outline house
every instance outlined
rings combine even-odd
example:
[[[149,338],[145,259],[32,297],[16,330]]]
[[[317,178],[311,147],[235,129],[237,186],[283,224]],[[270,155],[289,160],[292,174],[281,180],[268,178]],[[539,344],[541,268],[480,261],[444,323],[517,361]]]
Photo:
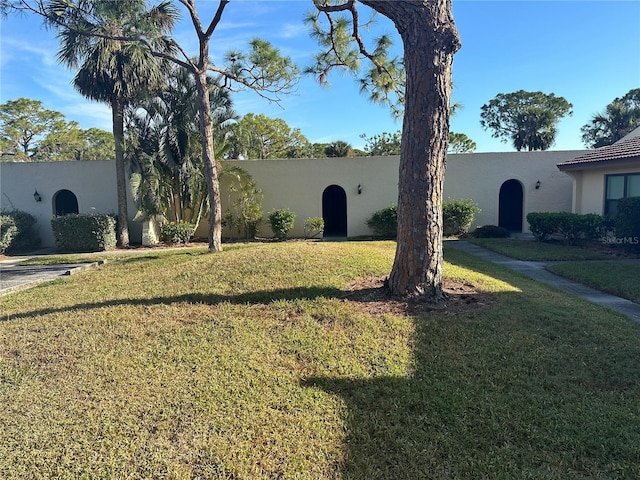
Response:
[[[266,216],[273,209],[288,208],[298,214],[292,236],[303,236],[304,221],[310,217],[324,217],[326,237],[354,237],[372,234],[365,221],[375,212],[397,202],[398,194],[397,188],[399,165],[399,156],[374,157],[230,161],[225,164],[240,167],[247,171],[264,193],[263,208]],[[572,179],[556,167],[589,154],[585,151],[543,151],[464,154],[448,154],[444,194],[445,202],[462,198],[474,200],[482,210],[476,215],[474,226],[490,224],[500,225],[514,231],[528,232],[527,213],[537,211],[570,211],[572,207]],[[54,246],[54,241],[50,223],[53,216],[68,213],[117,213],[117,200],[115,182],[115,163],[111,161],[71,161],[67,162],[0,163],[0,208],[4,210],[19,209],[34,215],[44,246]],[[130,197],[129,204],[131,243],[153,243],[147,223],[132,220],[137,210]],[[228,208],[229,196],[222,192],[222,212]],[[206,225],[201,225],[198,234],[206,238]],[[261,234],[271,236],[268,226],[263,225]]]
[[[593,213],[615,217],[617,204],[620,198],[635,196],[640,196],[640,127],[639,127],[614,144],[589,151],[567,161],[562,162],[557,165],[559,170],[569,175],[573,179],[572,212],[581,214]]]

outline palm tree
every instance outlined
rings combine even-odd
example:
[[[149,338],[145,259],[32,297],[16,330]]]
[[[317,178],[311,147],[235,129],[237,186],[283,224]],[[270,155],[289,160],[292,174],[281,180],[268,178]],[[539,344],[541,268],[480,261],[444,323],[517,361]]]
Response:
[[[83,8],[68,9],[65,2],[51,2],[50,17],[67,16],[58,34],[60,45],[57,59],[71,68],[79,68],[73,82],[76,89],[83,95],[91,99],[109,104],[112,110],[113,130],[115,142],[116,175],[118,206],[117,242],[119,247],[127,247],[129,243],[128,226],[126,169],[123,151],[124,131],[124,109],[141,95],[141,91],[147,89],[162,78],[162,69],[159,63],[142,43],[116,40],[120,36],[129,35],[133,32],[144,37],[157,48],[169,48],[162,35],[170,31],[178,17],[177,11],[170,2],[164,2],[150,9],[146,9],[144,0],[95,0],[81,3]]]
[[[353,147],[348,143],[344,141],[338,140],[339,141],[332,142],[325,150],[326,155],[329,157],[354,157],[354,152]]]
[[[199,122],[198,95],[194,77],[183,68],[174,67],[169,70],[165,83],[151,96],[128,111],[128,136],[130,145],[126,155],[131,159],[134,172],[132,180],[134,195],[139,203],[139,213],[148,217],[161,215],[170,221],[183,221],[197,225],[209,206],[202,154],[201,132]],[[219,79],[208,77],[211,118],[214,129],[215,153],[220,159],[228,147],[225,141],[232,120],[237,119],[228,90],[221,87]]]
[[[604,112],[600,113],[594,115],[589,123],[581,127],[583,144],[591,148],[596,148],[612,144],[621,139],[640,125],[640,89],[632,89],[623,97],[614,99],[606,108]]]

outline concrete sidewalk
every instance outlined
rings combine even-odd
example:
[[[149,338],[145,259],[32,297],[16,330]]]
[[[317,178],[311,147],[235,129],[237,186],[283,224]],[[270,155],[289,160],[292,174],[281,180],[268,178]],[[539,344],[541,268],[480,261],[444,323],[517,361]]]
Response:
[[[100,262],[51,265],[40,265],[24,266],[19,264],[31,257],[13,257],[6,260],[0,261],[0,296],[33,287],[38,284],[73,274],[88,268],[94,268],[98,266]]]
[[[620,313],[635,321],[640,323],[640,305],[619,297],[599,291],[552,273],[545,269],[547,265],[558,262],[538,262],[517,260],[488,250],[463,240],[454,240],[445,242],[449,246],[464,251],[488,261],[516,271],[532,279],[555,287],[559,289]]]

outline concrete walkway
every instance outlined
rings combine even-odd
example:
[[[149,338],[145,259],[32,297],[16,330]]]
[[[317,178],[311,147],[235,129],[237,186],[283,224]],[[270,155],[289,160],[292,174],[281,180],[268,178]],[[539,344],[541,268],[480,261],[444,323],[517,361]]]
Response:
[[[447,241],[447,245],[479,257],[488,261],[516,271],[532,279],[555,287],[566,292],[611,309],[622,314],[635,321],[640,323],[640,305],[619,297],[602,292],[557,275],[546,270],[546,266],[555,262],[538,262],[517,260],[488,250],[463,240]]]
[[[98,262],[88,263],[49,265],[40,265],[24,266],[19,264],[30,257],[12,257],[9,259],[0,261],[0,296],[14,292],[30,288],[38,284],[73,274],[84,269],[97,267]]]

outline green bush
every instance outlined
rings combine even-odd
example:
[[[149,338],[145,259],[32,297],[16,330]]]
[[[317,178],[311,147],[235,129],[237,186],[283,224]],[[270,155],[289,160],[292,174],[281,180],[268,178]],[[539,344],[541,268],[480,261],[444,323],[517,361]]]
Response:
[[[196,225],[188,222],[181,222],[166,222],[161,225],[161,239],[162,241],[174,244],[180,243],[185,244],[192,238],[195,231]]]
[[[102,251],[116,247],[116,236],[115,232],[116,222],[115,216],[104,214],[70,214],[68,215],[54,217],[51,222],[54,235],[55,244],[57,249],[62,252],[91,252]]]
[[[296,214],[288,209],[277,209],[270,212],[268,219],[271,229],[277,239],[285,239],[294,225]]]
[[[35,217],[26,212],[18,210],[2,213],[0,223],[0,253],[9,252],[22,252],[36,249],[40,246],[41,240],[34,226],[37,221]]]
[[[397,207],[393,204],[386,208],[378,211],[377,211],[368,219],[366,223],[373,231],[375,236],[386,238],[397,238]]]
[[[531,212],[527,216],[531,232],[538,241],[545,241],[552,235],[556,234],[562,236],[564,243],[569,245],[573,245],[580,240],[585,239],[596,239],[603,236],[606,228],[606,225],[603,217],[595,214],[577,214],[566,212]]]
[[[628,197],[623,198],[618,201],[616,217],[615,218],[615,236],[625,244],[640,250],[640,197]]]
[[[502,227],[495,225],[485,225],[476,228],[473,233],[473,236],[477,238],[507,238],[511,236],[511,233],[506,229]]]
[[[317,236],[322,234],[324,230],[324,221],[322,217],[309,217],[305,222],[304,226],[304,230],[305,238],[313,238]]]
[[[449,202],[443,202],[443,232],[445,236],[457,235],[461,235],[467,232],[473,222],[474,217],[480,210],[476,204],[471,199],[460,199]]]
[[[0,254],[5,253],[10,246],[14,239],[18,231],[16,224],[12,217],[3,213],[0,217]]]

